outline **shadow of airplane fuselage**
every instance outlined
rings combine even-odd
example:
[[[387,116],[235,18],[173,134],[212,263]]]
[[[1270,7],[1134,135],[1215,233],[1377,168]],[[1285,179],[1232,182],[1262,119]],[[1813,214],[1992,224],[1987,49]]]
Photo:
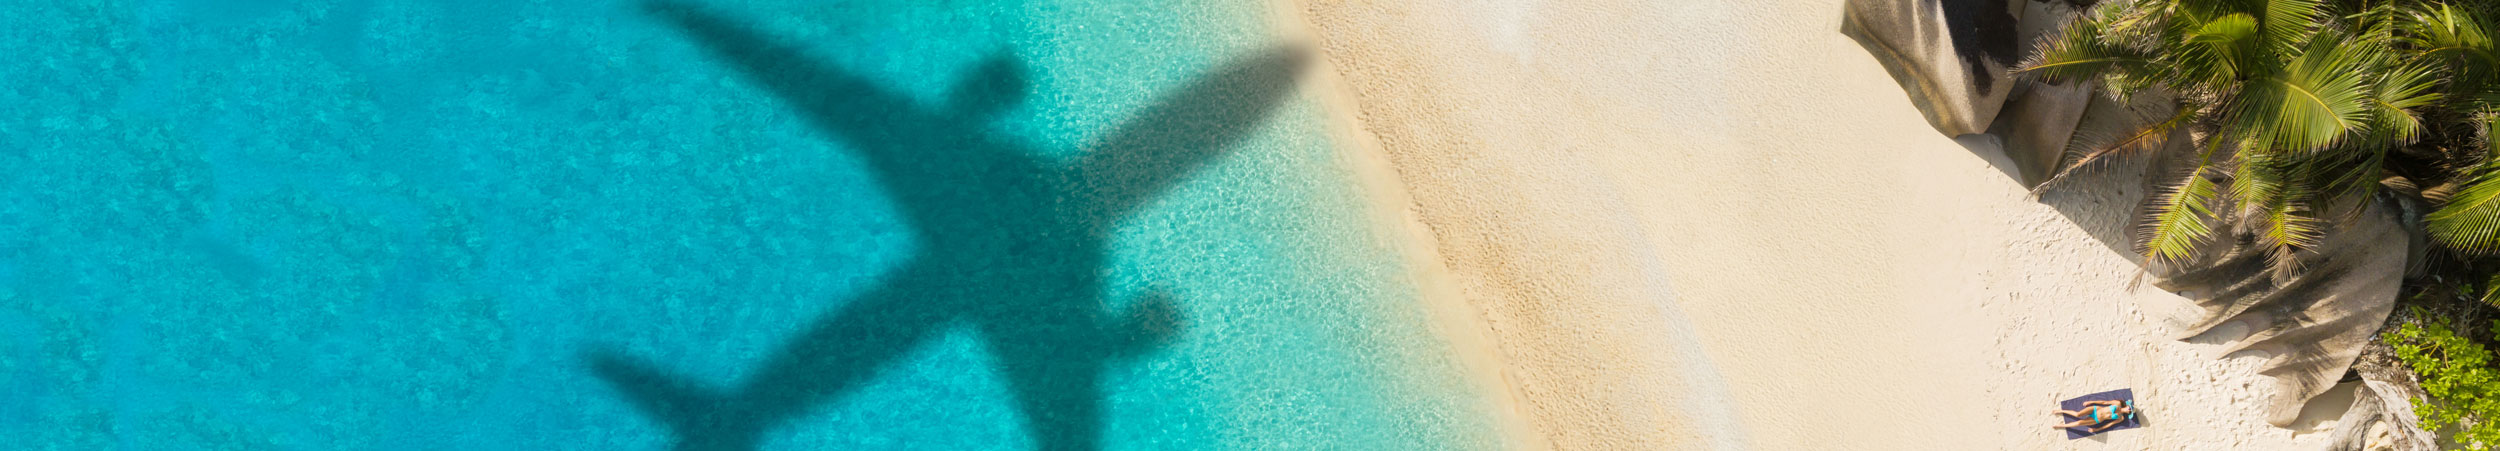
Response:
[[[1241,140],[1288,95],[1305,56],[1297,49],[1280,49],[1224,67],[1167,96],[1070,162],[1057,162],[985,128],[995,115],[1018,103],[1026,89],[1021,70],[1012,58],[992,58],[956,87],[944,108],[928,109],[853,74],[815,61],[799,50],[695,7],[660,0],[646,8],[806,117],[812,126],[856,150],[917,234],[920,252],[880,284],[822,317],[787,342],[740,383],[726,389],[706,386],[652,364],[598,348],[586,354],[592,371],[624,394],[629,402],[675,432],[679,449],[753,449],[772,430],[842,397],[897,359],[950,327],[967,326],[979,334],[1010,384],[1026,429],[1041,449],[1098,449],[1103,412],[1100,380],[1107,367],[1167,342],[1182,325],[1178,312],[1160,291],[1150,292],[1114,315],[1104,298],[1110,234],[1121,220]]]

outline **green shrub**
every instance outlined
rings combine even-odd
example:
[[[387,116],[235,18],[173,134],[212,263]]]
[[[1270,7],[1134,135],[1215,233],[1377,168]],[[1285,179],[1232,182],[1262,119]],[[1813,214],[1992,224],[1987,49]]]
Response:
[[[2422,419],[2424,428],[2432,431],[2453,430],[2452,440],[2467,449],[2488,450],[2500,443],[2500,370],[2492,366],[2492,351],[2450,330],[2446,318],[2426,323],[2406,323],[2382,337],[2394,348],[2399,359],[2421,378],[2421,386],[2432,399],[2415,401],[2415,412]],[[2494,321],[2491,332],[2500,338],[2500,321]]]

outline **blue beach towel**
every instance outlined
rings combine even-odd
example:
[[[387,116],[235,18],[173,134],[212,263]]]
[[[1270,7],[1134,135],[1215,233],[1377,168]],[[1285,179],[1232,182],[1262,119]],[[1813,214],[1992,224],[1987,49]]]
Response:
[[[2086,395],[2062,401],[2060,405],[2061,410],[2072,411],[2082,409],[2085,402],[2100,400],[2111,400],[2132,403],[2132,389],[2120,389]],[[2101,433],[2140,427],[2143,419],[2140,405],[2134,414],[2123,420],[2118,424],[2102,430]],[[2091,431],[2092,425],[2082,427],[2066,428],[2065,430],[2070,440],[2098,434]],[[2061,422],[2071,421],[2082,418],[2061,416]]]

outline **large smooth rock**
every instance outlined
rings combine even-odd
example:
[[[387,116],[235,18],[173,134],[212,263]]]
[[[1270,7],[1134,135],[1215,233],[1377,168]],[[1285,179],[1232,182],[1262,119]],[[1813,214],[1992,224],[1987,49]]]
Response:
[[[2223,233],[2208,239],[2192,260],[2173,264],[2150,262],[2145,267],[2151,285],[2185,296],[2191,303],[2183,309],[2155,308],[2151,311],[2179,311],[2178,317],[2155,318],[2178,339],[2225,343],[2213,356],[2218,358],[2252,352],[2266,358],[2258,372],[2276,381],[2264,417],[2277,427],[2294,424],[2305,405],[2332,387],[2368,345],[2391,312],[2411,258],[2427,246],[2404,218],[2415,216],[2398,202],[2382,198],[2358,200],[2345,211],[2323,215],[2328,232],[2317,248],[2298,255],[2298,270],[2277,275],[2265,248],[2254,244],[2255,222],[2219,218],[2213,225]],[[2142,255],[2135,243],[2145,201],[2185,173],[2183,158],[2194,146],[2187,130],[2176,130],[2158,155],[2112,157],[2041,188],[2040,201],[2051,206],[2122,255]],[[2156,114],[2098,99],[2084,123],[2139,121]],[[2232,211],[2225,204],[2215,211]]]
[[[1988,127],[1988,133],[2002,139],[2003,149],[2012,167],[2003,169],[2025,188],[2037,188],[2073,160],[2095,149],[2089,148],[2092,141],[2077,143],[2072,138],[2087,110],[2094,102],[2096,93],[2092,83],[2076,82],[2053,84],[2025,77],[2013,77],[2014,86],[1997,116]],[[2019,59],[2028,59],[2035,44],[2058,32],[2080,15],[2090,2],[2069,0],[2047,1],[2021,1],[2023,12],[2015,27]]]
[[[2054,85],[2031,80],[2020,80],[2024,94],[2010,98],[1988,132],[2002,139],[2004,153],[2012,167],[2003,169],[2025,188],[2036,188],[2047,181],[2073,159],[2090,150],[2070,147],[2076,130],[2096,97],[2090,84],[2078,83]]]
[[[2009,175],[2118,253],[2139,256],[2135,236],[2145,200],[2185,174],[2181,159],[2193,152],[2190,129],[2173,130],[2156,151],[2145,155],[2118,154],[2086,162],[2081,156],[2174,112],[2162,93],[2136,93],[2133,104],[2122,104],[2096,92],[2090,84],[2062,86],[2008,78],[2005,71],[2036,43],[2095,2],[2088,0],[1849,0],[1842,31],[1868,49],[1905,90],[1933,127],[1949,137],[1987,131],[2004,143]],[[2427,247],[2406,218],[2418,217],[2394,201],[2376,198],[2351,201],[2343,214],[2325,215],[2327,235],[2317,248],[2299,254],[2295,271],[2275,273],[2265,249],[2252,243],[2258,223],[2231,215],[2214,220],[2222,234],[2211,238],[2190,262],[2146,264],[2154,284],[2193,300],[2195,314],[2169,320],[2180,340],[2202,336],[2230,343],[2218,356],[2258,352],[2267,358],[2260,371],[2278,383],[2265,416],[2275,426],[2291,425],[2309,401],[2330,389],[2371,341],[2391,310],[2411,257]],[[2051,180],[2071,168],[2079,180]]]
[[[2235,330],[2247,330],[2246,336],[2225,337],[2231,344],[2218,357],[2248,350],[2268,356],[2259,373],[2274,377],[2276,389],[2265,418],[2277,427],[2291,425],[2309,400],[2330,389],[2371,341],[2391,311],[2407,267],[2408,253],[2421,247],[2388,202],[2371,198],[2351,207],[2361,209],[2349,216],[2325,215],[2329,229],[2317,249],[2300,253],[2298,269],[2285,278],[2274,274],[2268,250],[2250,243],[2258,225],[2253,220],[2226,223],[2229,234],[2208,241],[2197,260],[2175,265],[2151,264],[2157,286],[2192,298],[2203,315],[2174,322],[2181,339],[2212,333],[2236,335]]]
[[[2018,0],[1849,0],[1844,15],[1842,31],[1865,47],[1906,91],[1914,105],[1938,131],[1950,137],[1987,131],[2015,85],[2007,74],[2019,60],[2023,42],[2017,28],[2018,15],[2024,11]]]
[[[2297,254],[2296,270],[2277,274],[2271,254],[2253,238],[2261,223],[2235,216],[2213,219],[2218,235],[2209,237],[2187,262],[2145,262],[2151,284],[2189,299],[2193,303],[2177,317],[2159,318],[2177,339],[2227,343],[2213,355],[2217,358],[2253,352],[2266,358],[2258,372],[2276,381],[2264,417],[2277,427],[2294,424],[2306,404],[2331,388],[2372,340],[2392,310],[2411,257],[2428,246],[2405,218],[2416,216],[2399,202],[2385,198],[2355,199],[2341,209],[2320,215],[2326,233],[2316,248]],[[2146,202],[2185,175],[2195,143],[2187,129],[2175,130],[2157,154],[2108,158],[2043,188],[2039,197],[2117,252],[2141,256],[2136,241]],[[2097,95],[2079,129],[2131,129],[2169,115],[2156,101],[2126,107]],[[2233,205],[2216,205],[2214,212],[2235,212]]]

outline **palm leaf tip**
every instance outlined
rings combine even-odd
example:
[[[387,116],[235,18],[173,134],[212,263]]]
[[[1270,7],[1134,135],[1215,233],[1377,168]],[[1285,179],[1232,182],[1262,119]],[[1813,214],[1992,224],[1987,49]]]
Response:
[[[2212,230],[2208,220],[2213,217],[2211,209],[2219,190],[2214,180],[2206,176],[2207,167],[2201,165],[2191,171],[2183,181],[2163,193],[2152,208],[2151,215],[2145,227],[2144,251],[2146,257],[2165,262],[2181,262],[2191,257],[2195,249]]]
[[[2152,62],[2153,56],[2115,41],[2109,21],[2116,20],[2116,16],[2104,13],[2080,17],[2057,32],[2044,35],[2036,45],[2037,51],[2016,66],[2016,74],[2036,77],[2044,81],[2056,83],[2090,79],[2129,66],[2141,66]]]
[[[2470,255],[2490,255],[2500,250],[2500,171],[2488,167],[2480,170],[2474,179],[2450,197],[2447,203],[2424,218],[2425,226],[2430,236],[2442,245]]]

